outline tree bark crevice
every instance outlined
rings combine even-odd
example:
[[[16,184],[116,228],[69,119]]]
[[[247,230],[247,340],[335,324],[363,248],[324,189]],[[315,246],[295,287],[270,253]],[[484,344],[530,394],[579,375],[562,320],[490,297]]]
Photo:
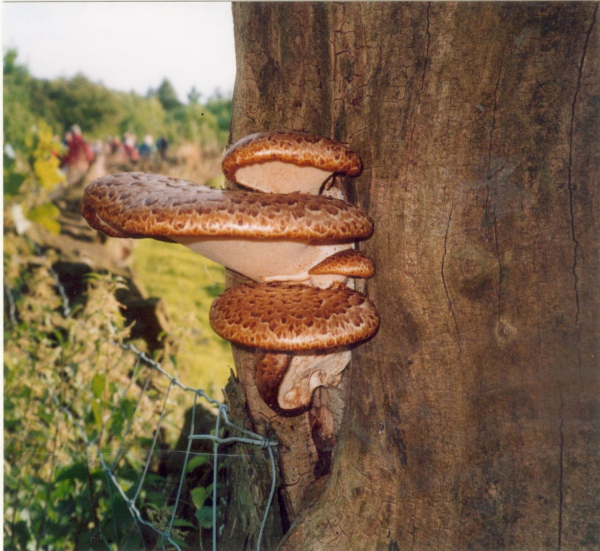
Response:
[[[459,356],[462,354],[461,337],[460,329],[458,323],[448,288],[445,276],[445,267],[447,252],[447,243],[452,217],[453,205],[451,203],[446,230],[444,236],[444,247],[441,265],[441,274],[442,282],[448,303],[448,305],[454,324],[456,332],[456,340],[458,348]]]

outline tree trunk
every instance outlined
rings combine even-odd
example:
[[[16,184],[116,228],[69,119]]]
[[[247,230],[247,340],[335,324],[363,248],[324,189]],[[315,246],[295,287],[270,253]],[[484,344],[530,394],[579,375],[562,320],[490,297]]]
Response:
[[[363,157],[365,169],[360,178],[342,181],[350,201],[365,209],[375,221],[375,235],[359,246],[376,262],[377,276],[361,286],[378,308],[382,324],[376,338],[355,350],[341,389],[321,390],[311,413],[294,418],[278,418],[261,401],[253,384],[253,355],[236,349],[236,371],[248,403],[236,413],[248,413],[252,426],[279,439],[279,501],[270,525],[271,545],[284,533],[281,550],[589,549],[599,546],[599,284],[600,48],[596,3],[352,3],[234,3],[237,68],[231,140],[262,130],[302,129],[348,143]],[[234,479],[238,492],[257,487],[253,515],[262,510],[269,481],[266,466],[263,480],[249,479],[245,470]],[[234,506],[223,536],[230,543],[234,523],[250,513]],[[257,524],[248,521],[244,549],[256,540]],[[330,435],[323,443],[322,424]]]

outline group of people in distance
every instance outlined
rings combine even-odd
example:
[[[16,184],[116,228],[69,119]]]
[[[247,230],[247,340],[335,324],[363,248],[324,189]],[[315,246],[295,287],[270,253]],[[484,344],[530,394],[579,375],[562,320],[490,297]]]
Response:
[[[169,144],[165,136],[161,136],[155,143],[154,138],[149,134],[145,136],[142,142],[138,144],[135,135],[127,131],[122,138],[116,137],[112,138],[109,142],[110,153],[120,158],[135,163],[141,160],[151,159],[158,153],[162,160],[166,159],[167,152]]]
[[[65,133],[63,141],[63,154],[56,153],[60,160],[60,167],[67,175],[69,183],[73,184],[81,181],[94,161],[104,152],[113,162],[122,164],[129,163],[136,163],[142,160],[150,160],[159,155],[162,160],[166,160],[169,144],[167,138],[163,135],[155,142],[154,138],[149,134],[145,136],[142,142],[138,144],[135,135],[129,132],[124,133],[123,139],[117,137],[107,140],[104,144],[99,140],[89,143],[83,136],[80,126],[74,123]]]

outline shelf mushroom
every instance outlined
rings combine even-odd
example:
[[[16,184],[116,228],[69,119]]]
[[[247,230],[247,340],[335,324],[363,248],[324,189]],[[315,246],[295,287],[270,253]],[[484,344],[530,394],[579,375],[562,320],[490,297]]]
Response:
[[[91,226],[112,237],[142,238],[147,237],[180,243],[207,257],[256,281],[304,281],[312,285],[324,287],[344,280],[350,276],[330,271],[311,274],[311,270],[333,255],[348,248],[355,241],[369,238],[373,231],[373,223],[363,211],[347,202],[327,197],[302,194],[266,194],[214,189],[189,182],[152,174],[138,173],[118,173],[95,180],[84,191],[82,214]]]
[[[355,249],[348,248],[340,251],[333,254],[311,268],[308,273],[314,278],[320,275],[340,275],[355,278],[369,279],[375,275],[375,267],[373,261],[362,252]]]
[[[350,359],[350,346],[363,341],[374,335],[379,325],[379,318],[373,305],[365,295],[340,284],[324,289],[295,284],[259,284],[255,283],[230,288],[214,301],[210,311],[210,321],[213,328],[221,337],[240,345],[266,351],[256,364],[255,381],[259,393],[267,405],[277,413],[290,415],[300,413],[310,405],[313,390],[320,386],[336,386],[341,381],[341,373]]]
[[[254,371],[258,392],[274,411],[289,415],[304,411],[310,404],[313,390],[319,386],[334,386],[340,383],[342,372],[350,360],[350,346],[370,338],[377,330],[379,321],[375,308],[365,295],[344,285],[350,277],[370,278],[374,273],[373,262],[362,253],[352,248],[357,241],[370,238],[374,224],[362,210],[340,199],[305,193],[259,193],[213,189],[182,180],[146,173],[117,173],[95,180],[83,191],[82,214],[91,226],[111,237],[149,238],[181,244],[258,282],[229,289],[215,301],[211,310],[211,322],[215,331],[228,340],[264,351]]]
[[[296,131],[273,131],[253,134],[245,137],[234,144],[227,152],[222,163],[222,169],[227,179],[246,187],[259,191],[270,193],[289,193],[294,192],[319,194],[324,183],[328,181],[337,173],[355,177],[362,173],[362,162],[359,155],[347,146],[317,135]]]

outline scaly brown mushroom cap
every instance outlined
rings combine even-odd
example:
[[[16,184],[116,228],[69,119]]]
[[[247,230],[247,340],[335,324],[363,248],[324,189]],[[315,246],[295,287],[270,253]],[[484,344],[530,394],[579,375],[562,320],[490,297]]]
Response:
[[[245,137],[234,144],[227,152],[222,163],[222,169],[227,179],[247,187],[265,192],[285,193],[298,192],[318,193],[321,186],[333,173],[341,173],[357,177],[362,171],[362,161],[357,153],[344,145],[317,135],[295,131],[274,131],[254,134]]]
[[[367,279],[373,277],[375,273],[375,267],[373,261],[360,251],[353,249],[347,249],[338,252],[330,256],[309,270],[309,275],[328,275],[333,274],[338,275],[342,275],[346,277],[363,278]]]
[[[269,284],[249,284],[230,288],[214,301],[210,311],[210,321],[214,330],[223,338],[241,345],[268,350],[291,351],[331,349],[356,343],[371,337],[378,330],[379,318],[373,305],[365,295],[342,285],[322,289],[301,285]]]
[[[373,231],[373,224],[366,214],[355,206],[340,200],[324,197],[298,194],[276,195],[214,189],[190,182],[153,174],[137,173],[118,173],[101,178],[91,183],[84,191],[82,213],[90,225],[112,237],[156,237],[160,238],[187,237],[236,237],[241,238],[339,242],[369,238]]]

